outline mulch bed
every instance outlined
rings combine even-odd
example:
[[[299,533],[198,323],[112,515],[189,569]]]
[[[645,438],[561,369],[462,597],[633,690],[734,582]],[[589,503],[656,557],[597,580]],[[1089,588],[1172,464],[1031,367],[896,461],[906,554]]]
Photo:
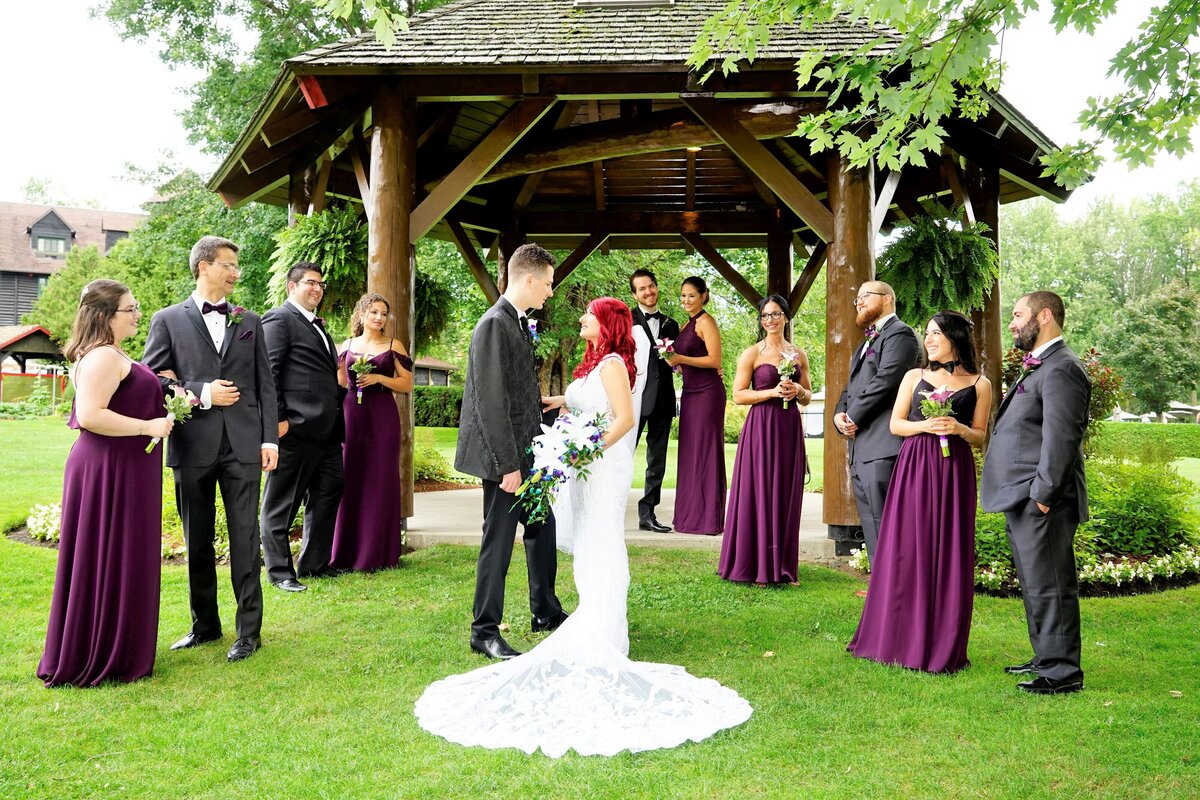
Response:
[[[431,480],[414,481],[414,492],[418,493],[425,492],[479,488],[478,484]]]

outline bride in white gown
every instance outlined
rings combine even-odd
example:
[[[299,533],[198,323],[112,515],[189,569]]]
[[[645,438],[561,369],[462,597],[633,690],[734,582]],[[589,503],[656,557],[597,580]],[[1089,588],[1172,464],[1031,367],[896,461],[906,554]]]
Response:
[[[626,606],[630,577],[624,537],[624,515],[633,472],[633,409],[630,388],[634,347],[630,309],[614,298],[598,298],[581,318],[581,337],[588,341],[586,356],[565,396],[565,406],[588,415],[603,411],[610,416],[604,455],[590,466],[586,481],[569,480],[570,509],[555,507],[560,534],[572,540],[579,607],[555,632],[526,654],[432,683],[414,706],[421,727],[452,742],[495,749],[512,748],[558,757],[572,749],[583,755],[605,755],[673,747],[690,740],[698,741],[746,721],[753,711],[747,701],[714,680],[693,677],[682,666],[630,661]],[[549,406],[562,405],[564,398],[549,398]]]

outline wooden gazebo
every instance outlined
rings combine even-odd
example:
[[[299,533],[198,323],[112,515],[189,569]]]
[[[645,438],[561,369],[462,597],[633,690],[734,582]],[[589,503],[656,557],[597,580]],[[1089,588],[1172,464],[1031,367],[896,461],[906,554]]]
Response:
[[[814,154],[793,133],[801,117],[825,106],[824,93],[797,86],[793,64],[810,47],[843,50],[878,39],[878,32],[842,25],[817,26],[813,31],[777,30],[754,64],[702,84],[684,63],[703,23],[725,0],[460,0],[412,18],[391,50],[365,34],[310,51],[287,62],[239,141],[209,184],[233,206],[255,201],[290,207],[292,215],[316,213],[332,202],[361,204],[370,228],[368,286],[392,299],[398,336],[412,344],[414,243],[424,235],[455,242],[485,296],[496,299],[507,253],[526,240],[569,251],[554,276],[561,282],[592,252],[614,248],[689,248],[701,254],[751,304],[765,292],[783,293],[797,308],[824,268],[828,288],[826,386],[834,399],[845,384],[851,352],[862,340],[854,324],[853,289],[873,276],[875,235],[938,206],[960,206],[998,231],[998,205],[1038,195],[1062,202],[1068,193],[1041,176],[1036,157],[1056,147],[998,95],[985,119],[948,121],[949,147],[932,164],[899,173],[847,168],[837,155]],[[825,519],[833,534],[858,524],[842,439],[825,437]],[[997,379],[1002,355],[998,286],[979,321],[986,369]],[[765,247],[769,253],[767,286],[754,286],[720,255],[727,247]],[[411,437],[401,456],[406,515],[411,513]],[[401,413],[412,419],[408,399],[400,398]]]

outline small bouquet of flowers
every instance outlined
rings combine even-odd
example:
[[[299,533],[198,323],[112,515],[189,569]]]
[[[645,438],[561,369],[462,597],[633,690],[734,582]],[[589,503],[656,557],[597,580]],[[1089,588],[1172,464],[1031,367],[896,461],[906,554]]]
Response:
[[[520,504],[528,513],[528,523],[543,522],[548,517],[554,497],[573,469],[576,479],[585,480],[588,475],[587,467],[603,454],[602,438],[608,427],[608,417],[601,413],[587,419],[572,413],[561,413],[551,426],[542,425],[543,433],[535,438],[530,448],[534,456],[533,471],[517,490],[517,501],[513,508]]]
[[[922,414],[927,419],[952,416],[953,411],[950,399],[953,393],[944,385],[938,389],[920,393],[927,399],[922,400],[920,404]],[[938,435],[942,454],[944,458],[949,456],[949,443],[946,435]]]
[[[196,407],[202,403],[193,392],[177,385],[172,387],[172,393],[165,398],[164,405],[167,411],[167,418],[181,424],[187,421]],[[153,437],[145,450],[147,454],[151,453],[155,446],[161,441],[161,437]]]
[[[537,320],[530,317],[526,317],[526,323],[532,343],[536,346],[540,341],[540,336],[538,322]]]
[[[350,364],[350,368],[356,376],[356,378],[374,371],[375,367],[368,359],[365,353],[360,355]],[[362,404],[363,391],[364,387],[359,386],[356,381],[356,398],[357,404]]]
[[[675,353],[674,342],[676,340],[665,338],[660,338],[655,341],[655,346],[660,358]],[[673,366],[673,371],[677,373],[680,371],[678,366]]]
[[[781,380],[794,380],[797,378],[798,362],[798,353],[794,351],[787,353],[782,353],[780,361],[777,367]],[[789,401],[785,399],[782,406],[786,410],[789,406]]]

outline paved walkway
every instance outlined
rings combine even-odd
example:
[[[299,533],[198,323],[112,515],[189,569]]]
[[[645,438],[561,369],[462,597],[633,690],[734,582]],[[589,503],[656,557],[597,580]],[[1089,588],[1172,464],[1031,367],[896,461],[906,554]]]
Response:
[[[420,548],[440,544],[478,545],[481,537],[482,519],[482,488],[418,493],[414,495],[414,516],[409,521],[407,540],[409,547]],[[722,537],[672,533],[661,534],[638,530],[637,503],[641,496],[641,489],[630,491],[625,518],[626,540],[628,544],[649,547],[684,547],[720,551]],[[822,494],[805,493],[803,502],[800,535],[800,561],[827,563],[835,560],[835,544],[826,536],[826,527],[822,522]],[[663,489],[663,501],[659,507],[659,520],[669,525],[674,502],[674,490]]]

